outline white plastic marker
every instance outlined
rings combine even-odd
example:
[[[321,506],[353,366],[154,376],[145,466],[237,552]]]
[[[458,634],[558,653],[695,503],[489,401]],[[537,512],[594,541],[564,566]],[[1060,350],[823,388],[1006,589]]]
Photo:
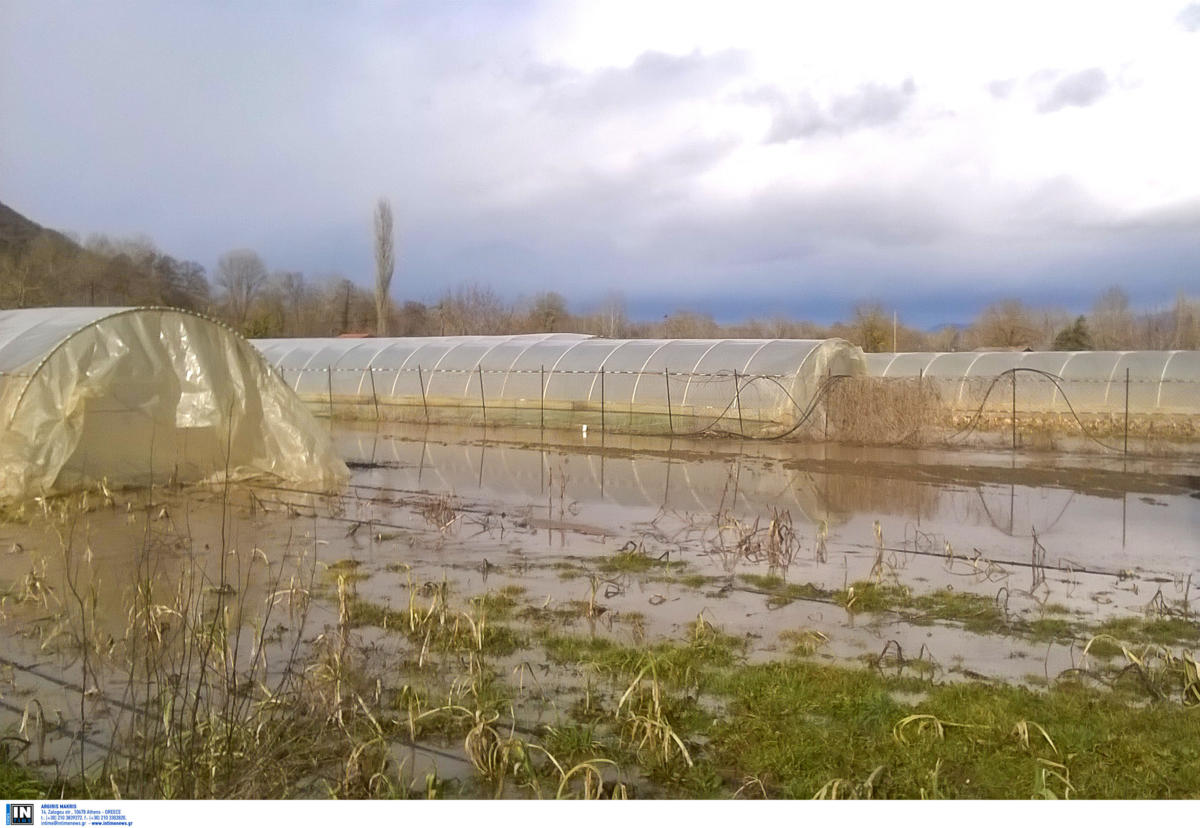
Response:
[[[582,433],[582,435],[585,439],[587,436],[587,428],[588,428],[586,424],[581,425]]]

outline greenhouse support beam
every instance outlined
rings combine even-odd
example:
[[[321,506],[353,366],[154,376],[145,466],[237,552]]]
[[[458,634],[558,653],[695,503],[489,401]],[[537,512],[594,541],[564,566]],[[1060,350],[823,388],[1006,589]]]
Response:
[[[664,369],[664,375],[666,386],[666,395],[669,430],[672,436],[674,434],[673,419],[669,380],[669,369]]]
[[[376,422],[380,420],[379,406],[373,368],[368,367],[369,374],[371,383],[372,397],[374,407]]]
[[[484,383],[482,369],[482,365],[477,365],[479,384],[481,405],[482,409],[483,421],[484,426],[486,426],[486,402],[484,390]]]
[[[422,366],[418,363],[417,369],[425,418],[427,425],[429,422],[429,415],[426,391],[423,375]]]
[[[740,400],[740,381],[737,369],[734,367],[733,372],[735,383],[735,397],[736,401],[739,425],[739,435],[745,437],[745,432],[743,420],[742,408]]]
[[[1128,451],[1129,408],[1130,376],[1130,370],[1128,365],[1126,369],[1125,386],[1124,415],[1124,443],[1123,452],[1127,457]]]

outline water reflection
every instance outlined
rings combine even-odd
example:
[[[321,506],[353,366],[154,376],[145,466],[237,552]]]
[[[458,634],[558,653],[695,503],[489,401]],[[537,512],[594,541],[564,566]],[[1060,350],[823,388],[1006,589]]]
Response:
[[[778,443],[766,451],[743,453],[740,445],[660,440],[641,449],[627,441],[618,448],[601,442],[550,446],[505,439],[464,439],[438,430],[367,430],[344,427],[335,430],[335,443],[355,470],[354,485],[449,493],[523,507],[563,494],[602,526],[646,520],[661,511],[708,517],[727,514],[749,519],[787,509],[797,527],[824,522],[843,538],[869,542],[873,520],[883,521],[891,543],[920,534],[950,541],[956,549],[1016,559],[1029,556],[1035,532],[1054,559],[1117,568],[1137,566],[1165,571],[1191,571],[1197,565],[1200,501],[1185,494],[1116,492],[1107,478],[1101,486],[1084,474],[1030,475],[1030,483],[998,482],[997,467],[947,466],[945,457],[899,457],[886,463],[846,448],[792,457]]]

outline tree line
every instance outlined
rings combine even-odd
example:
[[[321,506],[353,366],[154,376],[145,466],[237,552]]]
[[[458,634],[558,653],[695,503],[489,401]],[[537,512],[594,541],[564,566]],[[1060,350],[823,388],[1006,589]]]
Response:
[[[1030,306],[1014,298],[984,307],[971,324],[926,331],[908,325],[882,304],[868,302],[855,306],[850,319],[827,325],[775,316],[722,325],[706,314],[682,309],[653,320],[631,320],[622,296],[615,293],[589,308],[573,309],[563,295],[550,291],[510,301],[486,286],[472,283],[449,287],[435,303],[391,299],[391,280],[395,262],[391,212],[382,200],[375,211],[376,289],[364,289],[340,273],[309,276],[299,271],[271,270],[259,254],[250,249],[234,249],[221,256],[211,277],[201,264],[164,254],[146,237],[116,238],[95,234],[82,241],[48,231],[0,241],[0,307],[140,305],[170,305],[216,317],[251,338],[369,335],[417,336],[572,332],[619,338],[844,338],[870,351],[944,351],[989,348],[1083,350],[1200,349],[1200,303],[1181,294],[1168,310],[1136,312],[1121,287],[1110,287],[1096,297],[1087,315]]]

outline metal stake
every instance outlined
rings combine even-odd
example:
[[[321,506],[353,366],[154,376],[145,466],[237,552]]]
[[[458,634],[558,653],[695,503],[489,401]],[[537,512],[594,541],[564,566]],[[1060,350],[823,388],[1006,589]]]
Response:
[[[1130,370],[1127,366],[1126,372],[1125,385],[1124,427],[1124,453],[1127,457],[1128,451],[1129,414],[1130,373]]]
[[[1015,451],[1017,447],[1017,425],[1016,402],[1017,396],[1016,375],[1016,369],[1012,369],[1012,450]]]
[[[600,368],[600,400],[601,404],[600,408],[601,428],[601,438],[603,439],[605,428],[605,372],[602,365]]]
[[[745,437],[742,408],[740,401],[740,382],[738,373],[735,367],[733,372],[735,383],[735,394],[737,409],[739,424],[739,435]]]
[[[544,432],[544,414],[545,392],[545,368],[543,363],[540,369],[541,384],[540,401],[540,427]]]
[[[484,390],[484,386],[482,370],[482,365],[477,366],[482,410],[484,427],[486,427],[486,404]]]
[[[423,378],[422,366],[418,363],[418,375],[426,424],[429,424],[429,414],[427,401],[425,384]]]
[[[374,378],[374,369],[369,367],[368,370],[371,381],[372,395],[376,420],[377,422],[380,420],[378,399],[377,397],[376,386]]]
[[[664,368],[664,374],[666,385],[666,396],[668,412],[669,428],[672,437],[674,433],[673,422],[673,418],[670,393],[669,376],[669,370]]]
[[[334,416],[333,411],[332,369],[332,366],[327,366],[328,392],[329,417],[332,422]]]

